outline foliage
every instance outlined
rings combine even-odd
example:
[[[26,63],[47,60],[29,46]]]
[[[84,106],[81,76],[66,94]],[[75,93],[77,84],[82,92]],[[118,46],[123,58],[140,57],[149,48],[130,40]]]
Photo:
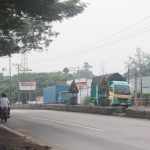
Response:
[[[77,94],[79,91],[77,86],[75,82],[75,80],[73,80],[69,88],[69,92],[75,94]]]
[[[84,97],[83,101],[83,105],[93,105],[93,101],[90,96],[85,96],[87,97]]]
[[[128,61],[124,63],[128,65],[129,65],[130,71],[129,69],[129,73],[132,77],[132,74],[135,74],[135,70],[137,70],[137,73],[142,75],[143,76],[149,76],[150,74],[150,54],[146,53],[145,53],[139,48],[137,48],[136,52],[135,57],[128,57]]]
[[[90,69],[94,67],[90,66],[88,62],[85,62],[84,65],[80,71],[81,72],[77,71],[78,72],[74,75],[78,78],[80,72],[80,78],[83,78],[92,79],[94,75],[91,70],[90,72]]]
[[[33,50],[41,52],[43,49],[47,49],[49,45],[52,41],[52,38],[57,36],[59,34],[56,32],[52,31],[52,27],[51,23],[55,21],[63,21],[64,19],[68,19],[77,15],[83,12],[85,7],[86,7],[86,4],[81,2],[80,0],[68,0],[64,1],[60,0],[24,0],[26,1],[20,0],[1,0],[0,9],[0,57],[3,56],[9,55],[9,56],[14,53],[24,52]]]
[[[56,85],[65,85],[67,80],[71,80],[75,78],[74,77],[72,74],[65,74],[61,72],[51,72],[49,73],[21,73],[20,76],[20,82],[24,82],[35,81],[37,82],[37,88],[38,96],[42,96],[43,94],[43,88]],[[11,101],[17,101],[18,97],[18,77],[19,76],[15,75],[11,77]],[[4,92],[7,93],[7,94],[9,98],[10,88],[10,77],[6,76],[7,77],[0,78],[0,93]],[[29,93],[28,91],[22,91],[21,94],[21,100],[25,92],[26,96],[26,98],[28,101]],[[31,100],[35,100],[35,95],[36,95],[35,91],[31,91]]]
[[[109,91],[108,80],[107,81],[106,77],[103,77],[99,85],[98,86],[98,93],[101,94],[105,94],[106,92],[107,96],[109,95]]]
[[[142,93],[142,98],[150,98],[150,93]],[[140,98],[141,93],[139,92],[141,91],[137,91],[137,98]],[[135,94],[133,92],[131,95],[132,98],[135,98]]]

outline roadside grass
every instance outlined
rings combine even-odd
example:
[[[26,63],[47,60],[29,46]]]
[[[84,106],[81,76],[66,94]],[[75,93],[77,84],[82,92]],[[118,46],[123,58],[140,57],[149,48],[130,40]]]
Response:
[[[94,106],[93,99],[92,101],[90,96],[85,96],[87,97],[84,97],[83,101],[83,105]]]

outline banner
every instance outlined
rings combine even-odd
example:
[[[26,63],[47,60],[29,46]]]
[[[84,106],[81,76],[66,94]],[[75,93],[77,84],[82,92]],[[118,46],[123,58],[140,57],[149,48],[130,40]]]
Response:
[[[22,90],[28,90],[28,91],[32,90],[36,90],[36,82],[19,82],[19,89]]]

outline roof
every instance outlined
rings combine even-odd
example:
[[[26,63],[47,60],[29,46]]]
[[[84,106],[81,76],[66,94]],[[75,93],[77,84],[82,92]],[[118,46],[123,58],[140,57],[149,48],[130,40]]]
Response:
[[[87,84],[87,86],[91,86],[92,79],[87,79],[87,78],[80,78],[80,80],[79,79],[75,79],[75,83],[81,83],[82,82]],[[68,85],[71,85],[71,84],[73,80],[70,80],[66,82]],[[81,81],[79,82],[79,81]]]
[[[101,81],[103,77],[107,77],[105,78],[109,81],[126,81],[126,80],[121,74],[117,73],[110,73],[112,74],[107,74],[99,76],[94,76],[92,80],[92,83],[90,84],[94,85],[98,85]]]

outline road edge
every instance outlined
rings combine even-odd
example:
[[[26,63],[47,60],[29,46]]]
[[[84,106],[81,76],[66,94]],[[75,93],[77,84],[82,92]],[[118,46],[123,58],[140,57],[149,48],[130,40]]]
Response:
[[[50,148],[48,149],[50,150],[55,150],[53,148],[46,145],[41,142],[38,141],[33,139],[32,137],[24,135],[25,134],[19,133],[19,132],[5,126],[0,124],[0,128],[5,130],[8,131],[8,132],[20,137],[21,138],[26,141],[30,143],[31,143],[41,146]]]

